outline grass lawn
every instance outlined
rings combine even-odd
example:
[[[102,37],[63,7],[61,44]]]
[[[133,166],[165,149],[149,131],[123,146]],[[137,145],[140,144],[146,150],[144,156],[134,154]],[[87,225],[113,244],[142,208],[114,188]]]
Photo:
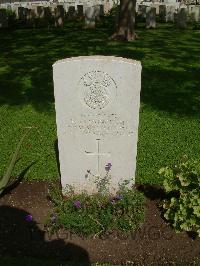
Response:
[[[32,258],[24,257],[10,257],[6,256],[8,257],[0,257],[0,266],[23,266],[114,266],[113,264],[107,263],[95,263],[85,262],[87,263],[81,262],[73,262],[63,263],[58,261],[48,260],[44,260]],[[121,266],[119,265],[114,265],[117,266]]]
[[[1,152],[0,171],[2,177],[10,157],[27,126],[36,126],[22,148],[21,159],[18,163],[13,175],[18,175],[30,165],[32,166],[26,171],[25,178],[29,180],[55,180],[59,176],[55,152],[56,142],[56,131],[52,71],[52,65],[56,60],[68,57],[84,55],[109,55],[120,56],[140,60],[143,65],[139,134],[137,165],[137,182],[144,183],[162,183],[161,179],[157,173],[160,167],[173,163],[182,155],[187,154],[191,159],[199,158],[200,142],[200,31],[191,29],[182,31],[175,29],[171,24],[162,24],[155,30],[146,30],[141,23],[137,29],[140,39],[134,42],[109,41],[108,37],[111,33],[111,27],[107,21],[95,30],[82,30],[81,23],[68,24],[62,29],[51,30],[43,29],[21,29],[0,31],[0,148]]]

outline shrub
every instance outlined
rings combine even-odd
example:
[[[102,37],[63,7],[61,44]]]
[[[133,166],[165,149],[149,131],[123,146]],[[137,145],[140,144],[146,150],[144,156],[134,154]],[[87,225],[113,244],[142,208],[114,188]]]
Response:
[[[109,196],[105,194],[98,193],[91,195],[84,193],[77,195],[71,190],[68,200],[63,200],[60,191],[54,188],[50,192],[50,196],[54,204],[54,214],[50,215],[46,223],[46,225],[50,233],[54,233],[60,229],[63,228],[82,236],[93,236],[100,235],[113,230],[117,230],[127,232],[134,230],[144,221],[144,207],[145,199],[142,193],[137,191],[134,189],[121,189],[116,196]]]
[[[164,210],[164,217],[171,222],[173,226],[177,232],[186,231],[196,231],[200,235],[200,162],[196,161],[191,161],[184,157],[179,163],[173,167],[169,167],[161,168],[159,172],[162,175],[164,175],[164,183],[163,183],[165,191],[168,193],[168,199],[164,200],[162,206]]]

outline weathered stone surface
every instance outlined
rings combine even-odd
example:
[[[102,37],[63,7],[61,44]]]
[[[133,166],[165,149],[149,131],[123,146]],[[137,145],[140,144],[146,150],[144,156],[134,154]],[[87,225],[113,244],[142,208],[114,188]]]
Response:
[[[100,56],[93,56],[89,57],[80,57],[67,59],[56,62],[53,66],[54,87],[56,114],[61,177],[61,181],[63,189],[68,185],[74,186],[76,193],[85,190],[90,193],[99,191],[99,186],[107,182],[110,191],[114,192],[118,189],[118,185],[128,179],[129,187],[134,183],[135,177],[137,145],[140,99],[141,77],[141,66],[140,62],[123,58]]]

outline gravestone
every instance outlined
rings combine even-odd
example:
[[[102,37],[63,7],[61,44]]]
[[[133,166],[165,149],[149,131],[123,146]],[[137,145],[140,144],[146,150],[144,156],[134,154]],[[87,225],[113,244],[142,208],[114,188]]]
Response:
[[[104,13],[106,14],[110,12],[111,8],[111,6],[109,2],[105,2],[104,5]]]
[[[191,8],[190,13],[190,18],[192,23],[195,23],[199,21],[200,11],[200,7],[199,6],[195,6]]]
[[[152,6],[146,8],[146,28],[156,28],[156,8],[154,7],[150,7]]]
[[[56,5],[58,6],[54,9],[55,11],[55,27],[63,27],[64,25],[64,21],[65,11],[63,6],[61,5]]]
[[[166,9],[166,22],[174,22],[175,7],[173,6],[167,6]]]
[[[138,14],[141,15],[142,18],[146,18],[146,10],[147,6],[145,5],[139,5],[139,7]]]
[[[44,18],[44,7],[42,6],[37,6],[36,13],[37,11],[37,17],[40,18]]]
[[[160,5],[159,8],[159,14],[161,22],[166,22],[166,5]]]
[[[51,10],[50,6],[46,6],[48,7],[44,7],[44,17],[46,24],[47,27],[49,28],[53,27],[54,21],[55,19],[53,18],[52,9]]]
[[[87,7],[85,11],[85,27],[88,28],[95,28],[95,23],[96,11],[95,6],[90,6],[92,7]]]
[[[159,4],[157,3],[152,4],[151,6],[156,8],[156,15],[159,15]]]
[[[100,16],[104,16],[104,5],[102,4],[100,4]]]
[[[95,18],[97,21],[101,21],[100,20],[101,13],[99,12],[101,12],[100,7],[100,5],[96,5],[94,6],[95,12]]]
[[[36,8],[32,7],[31,6],[29,17],[30,19],[34,19],[36,16]]]
[[[69,20],[73,20],[76,16],[76,13],[75,6],[69,6],[68,10],[67,17]]]
[[[107,176],[109,170],[109,189],[111,193],[115,193],[118,188],[118,184],[128,180],[130,186],[134,184],[135,176],[137,145],[140,99],[141,77],[141,66],[140,62],[128,59],[106,56],[91,56],[73,58],[57,61],[53,66],[54,90],[59,153],[62,189],[65,194],[65,186],[74,186],[76,194],[84,190],[91,194],[98,191],[97,187],[94,181],[98,178],[103,181]],[[110,172],[108,167],[111,167]]]
[[[19,20],[24,21],[26,21],[28,16],[28,8],[22,7],[18,7],[18,14]]]
[[[83,8],[83,5],[77,5],[77,15],[80,19],[81,18],[84,16]]]
[[[8,19],[6,11],[6,9],[0,9],[0,28],[7,28],[8,26]]]
[[[180,8],[177,15],[177,27],[181,29],[185,29],[187,26],[187,9],[185,8]]]

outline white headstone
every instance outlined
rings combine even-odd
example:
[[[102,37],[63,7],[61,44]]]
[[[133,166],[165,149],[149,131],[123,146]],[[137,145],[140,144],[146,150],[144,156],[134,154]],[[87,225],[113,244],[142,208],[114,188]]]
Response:
[[[199,21],[200,11],[200,7],[199,6],[196,6],[192,7],[192,8],[190,12],[190,16],[191,22],[198,22]]]
[[[57,61],[53,66],[54,90],[59,153],[61,176],[61,180],[63,191],[67,185],[72,185],[77,193],[85,190],[91,194],[98,191],[97,187],[94,181],[98,178],[104,182],[109,171],[109,189],[111,193],[115,193],[119,184],[128,179],[130,187],[134,183],[135,177],[137,146],[139,115],[141,80],[141,65],[139,61],[109,56],[89,56],[87,57],[78,57]],[[110,165],[112,165],[111,170],[107,171]]]
[[[174,22],[175,7],[173,6],[166,6],[166,22]]]
[[[91,6],[87,8],[86,7],[85,14],[85,27],[88,28],[95,28],[95,23],[96,13],[95,6]]]

